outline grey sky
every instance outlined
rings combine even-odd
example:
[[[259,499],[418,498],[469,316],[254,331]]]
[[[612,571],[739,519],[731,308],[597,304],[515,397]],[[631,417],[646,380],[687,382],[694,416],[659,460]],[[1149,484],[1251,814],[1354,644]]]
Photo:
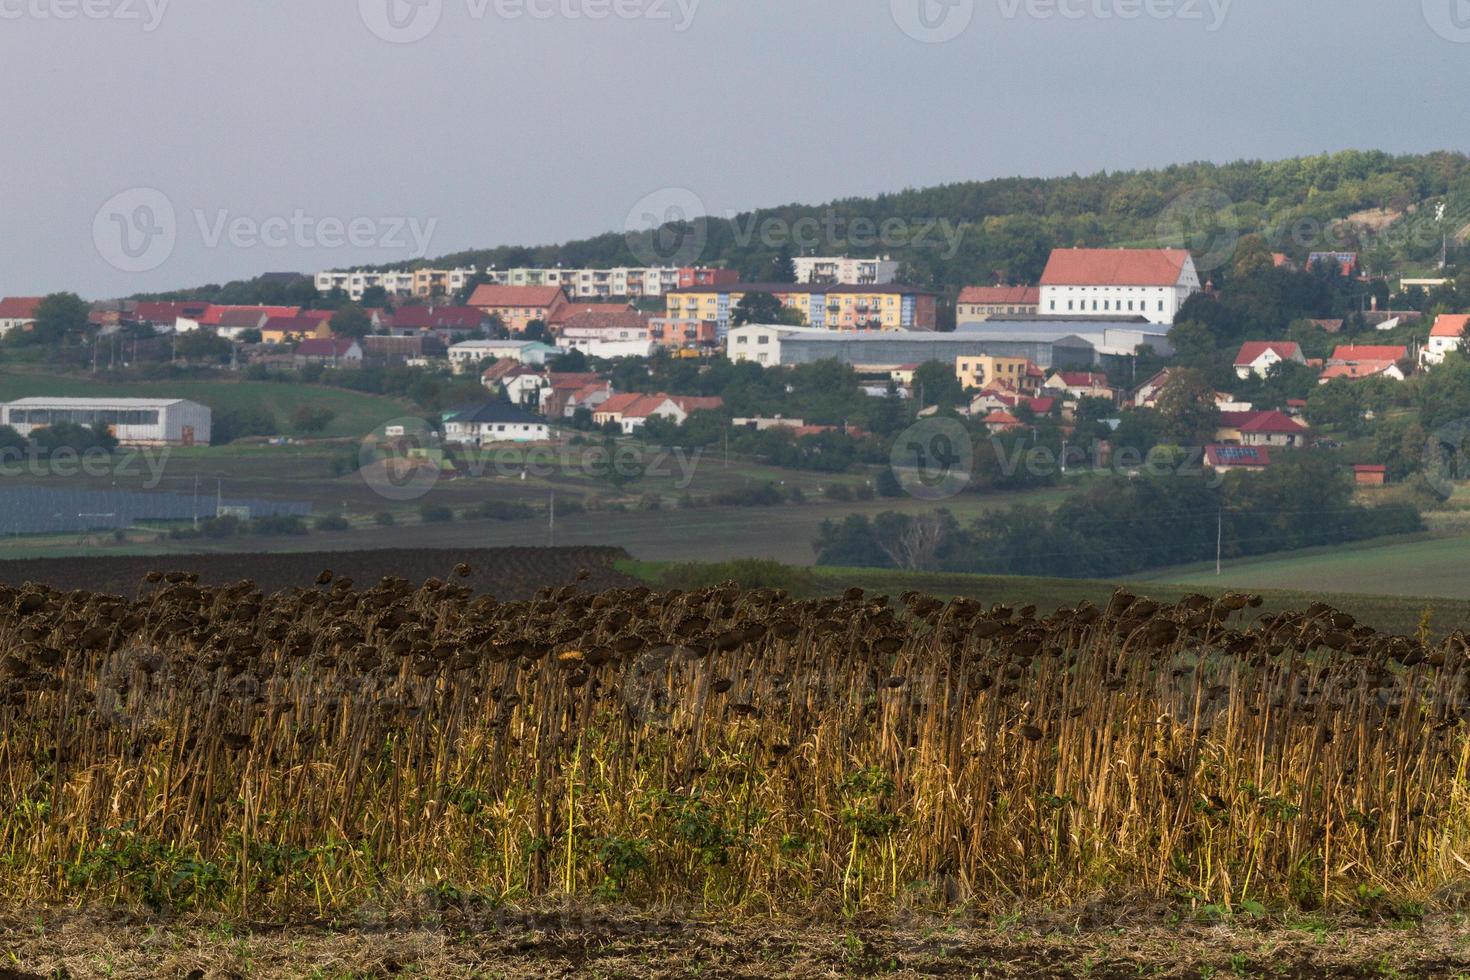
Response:
[[[633,204],[659,188],[688,188],[712,213],[1006,175],[1047,175],[1150,166],[1197,159],[1273,158],[1352,147],[1407,151],[1464,147],[1468,108],[1462,89],[1470,54],[1470,0],[1152,0],[1036,0],[930,0],[935,33],[971,20],[955,39],[929,44],[904,33],[918,0],[698,0],[580,0],[440,0],[439,24],[417,43],[385,42],[380,0],[170,0],[151,31],[160,0],[0,0],[0,117],[8,151],[0,159],[0,295],[71,289],[93,298],[260,274],[411,258],[412,232],[380,219],[411,219],[421,233],[433,224],[429,255],[502,243],[541,244],[622,228]],[[93,220],[113,196],[139,187],[160,190],[177,214],[177,237],[166,257],[143,255],[132,273],[99,252]],[[308,219],[361,220],[358,246],[322,247],[337,228],[291,221],[298,210]],[[285,248],[256,242],[252,225],[275,218],[263,234],[284,233]],[[211,241],[221,218],[246,221]]]

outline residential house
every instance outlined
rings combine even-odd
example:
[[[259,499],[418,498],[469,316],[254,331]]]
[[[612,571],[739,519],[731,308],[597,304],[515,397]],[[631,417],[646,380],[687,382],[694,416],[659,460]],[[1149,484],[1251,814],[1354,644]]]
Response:
[[[978,393],[971,401],[968,414],[972,417],[981,416],[997,411],[1013,412],[1024,406],[1037,416],[1046,416],[1051,414],[1059,403],[1056,397],[1029,397],[1011,392],[989,388]]]
[[[509,359],[522,364],[544,365],[546,361],[565,353],[561,349],[538,341],[516,340],[471,340],[454,344],[448,348],[448,358],[455,373],[464,373],[476,369],[485,360]]]
[[[1301,447],[1306,445],[1310,436],[1310,429],[1298,420],[1280,411],[1253,411],[1221,411],[1215,435],[1215,443],[1251,446]]]
[[[269,315],[259,309],[228,309],[217,319],[215,331],[218,335],[230,340],[236,340],[247,330],[260,331],[270,319]]]
[[[984,321],[998,316],[1033,315],[1039,313],[1040,301],[1040,288],[1031,286],[971,286],[961,290],[956,303],[956,317],[958,322],[973,322]]]
[[[1319,268],[1325,268],[1335,264],[1338,269],[1340,275],[1346,278],[1356,278],[1359,273],[1359,256],[1357,252],[1310,252],[1305,266],[1308,271],[1314,271]]]
[[[135,303],[130,311],[125,311],[125,318],[139,324],[146,325],[161,333],[175,332],[177,321],[181,318],[189,319],[196,322],[207,314],[210,304],[201,302],[162,302],[140,301]]]
[[[681,424],[697,411],[716,411],[723,407],[723,399],[716,397],[672,396],[664,394],[627,393],[612,395],[594,410],[593,419],[598,425],[617,424],[624,434],[631,434],[644,425],[651,417],[667,418],[676,424]]]
[[[959,356],[955,363],[955,373],[964,389],[981,389],[995,382],[1018,391],[1026,389],[1031,362],[1025,357],[983,356]]]
[[[1042,386],[1048,393],[1063,394],[1074,401],[1085,397],[1115,399],[1115,391],[1109,384],[1106,375],[1090,372],[1056,372]]]
[[[1205,447],[1205,464],[1216,471],[1223,473],[1235,470],[1262,471],[1271,465],[1269,450],[1266,446],[1212,445]]]
[[[333,337],[330,323],[313,317],[295,316],[268,316],[259,327],[262,343],[275,345],[310,339],[315,340],[327,340]]]
[[[16,329],[29,329],[35,322],[35,312],[43,297],[7,297],[0,300],[0,337],[5,335]]]
[[[1040,283],[1040,311],[1043,316],[1085,313],[1112,316],[1144,316],[1152,323],[1171,324],[1183,303],[1202,289],[1191,253],[1183,249],[1054,249]]]
[[[548,321],[548,326],[555,332],[559,331],[571,321],[579,318],[578,325],[584,327],[606,325],[611,322],[627,325],[629,315],[644,317],[635,308],[631,302],[620,302],[600,303],[570,302],[559,309],[552,320]],[[646,328],[646,317],[639,324]],[[599,318],[612,318],[611,321]],[[620,316],[625,318],[619,321]]]
[[[360,341],[365,356],[381,363],[394,364],[405,364],[410,360],[425,357],[425,339],[420,336],[400,336],[368,335]]]
[[[1298,343],[1287,341],[1253,341],[1243,344],[1238,353],[1234,365],[1237,376],[1243,380],[1250,377],[1265,378],[1273,365],[1287,361],[1303,365],[1307,362]]]
[[[542,390],[541,412],[548,418],[561,418],[573,416],[578,408],[594,409],[613,395],[611,384],[594,373],[580,373],[562,372],[547,374],[548,386]]]
[[[409,336],[434,334],[447,343],[457,337],[483,334],[491,323],[487,313],[470,306],[447,306],[419,305],[399,307],[392,315],[388,330],[394,336]]]
[[[992,435],[1004,432],[1014,431],[1025,427],[1017,417],[1003,410],[994,410],[982,419],[982,423]]]
[[[296,306],[218,305],[210,304],[199,317],[177,316],[174,322],[174,332],[185,333],[200,329],[217,331],[224,317],[241,311],[261,313],[271,318],[295,318],[301,315],[301,308]]]
[[[499,443],[520,443],[545,441],[551,436],[547,422],[525,409],[502,401],[487,401],[454,409],[442,415],[446,442],[478,447]]]
[[[1448,352],[1462,350],[1465,333],[1470,324],[1470,315],[1462,314],[1442,314],[1437,317],[1431,331],[1427,344],[1420,352],[1421,365],[1429,366],[1441,364]]]
[[[1403,346],[1379,345],[1347,345],[1337,347],[1327,361],[1325,369],[1319,377],[1319,382],[1324,384],[1338,378],[1354,380],[1370,377],[1385,377],[1400,381],[1405,380],[1405,374],[1398,364],[1408,358],[1408,349]]]
[[[1132,402],[1135,408],[1156,408],[1158,396],[1175,372],[1177,368],[1164,368],[1149,379],[1136,389],[1132,397]]]
[[[479,310],[487,316],[496,316],[507,331],[513,336],[523,333],[532,322],[541,321],[549,326],[569,302],[566,292],[559,286],[528,286],[480,285],[474,292],[467,305]]]
[[[348,337],[327,339],[319,338],[309,338],[300,341],[293,354],[295,360],[298,364],[319,363],[331,367],[361,367],[365,350],[357,339]]]

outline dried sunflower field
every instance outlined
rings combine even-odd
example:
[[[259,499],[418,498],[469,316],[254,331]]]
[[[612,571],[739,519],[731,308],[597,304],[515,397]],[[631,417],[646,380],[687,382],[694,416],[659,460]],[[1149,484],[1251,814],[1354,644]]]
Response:
[[[1326,909],[1427,902],[1468,879],[1470,658],[1459,634],[1437,644],[1379,634],[1326,606],[1266,616],[1253,596],[1191,597],[1169,607],[1119,591],[1108,604],[1039,612],[907,594],[895,599],[854,589],[828,600],[793,600],[780,591],[546,588],[527,602],[473,595],[463,567],[419,587],[395,578],[364,588],[324,571],[316,586],[263,595],[252,583],[205,588],[189,573],[151,574],[132,597],[0,586],[0,894],[12,908],[101,906],[272,919],[349,917],[418,905],[498,907],[554,899],[759,916],[801,909],[849,915],[959,906],[990,914],[1126,894],[1198,908]]]

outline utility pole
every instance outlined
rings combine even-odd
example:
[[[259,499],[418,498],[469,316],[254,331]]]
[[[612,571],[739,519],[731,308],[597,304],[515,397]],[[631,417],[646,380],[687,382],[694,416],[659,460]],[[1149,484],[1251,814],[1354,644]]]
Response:
[[[555,492],[553,489],[550,494],[548,533],[548,547],[554,547],[555,521]]]
[[[193,505],[192,509],[193,517],[193,526],[197,531],[199,524],[199,512],[198,508],[199,490],[199,477],[197,473],[194,478]]]
[[[1223,509],[1217,513],[1217,542],[1216,565],[1216,574],[1219,578],[1222,573],[1221,561],[1223,540]]]

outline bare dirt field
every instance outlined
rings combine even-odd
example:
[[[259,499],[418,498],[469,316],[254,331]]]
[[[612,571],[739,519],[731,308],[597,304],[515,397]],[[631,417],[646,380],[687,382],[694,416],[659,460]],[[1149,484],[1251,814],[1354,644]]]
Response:
[[[397,549],[323,553],[217,554],[13,560],[0,562],[0,583],[19,585],[35,581],[57,588],[134,595],[148,571],[179,571],[197,573],[205,584],[222,585],[249,579],[266,592],[309,586],[324,569],[367,586],[387,577],[400,577],[417,584],[431,577],[447,577],[461,561],[470,565],[471,575],[457,581],[471,588],[507,600],[529,598],[539,587],[572,584],[583,569],[590,574],[582,586],[594,590],[633,585],[635,581],[612,569],[613,562],[627,556],[623,549],[600,547],[550,548]]]
[[[0,920],[0,980],[113,977],[237,978],[518,977],[650,977],[797,978],[882,976],[1160,978],[1293,977],[1450,977],[1470,975],[1470,935],[1458,919],[1433,920],[1409,929],[1349,922],[1262,926],[1127,924],[1111,925],[1043,918],[1000,926],[928,921],[874,921],[726,926],[671,917],[631,918],[594,914],[505,915],[486,920],[344,928],[298,926],[242,928],[158,923],[114,915]]]

